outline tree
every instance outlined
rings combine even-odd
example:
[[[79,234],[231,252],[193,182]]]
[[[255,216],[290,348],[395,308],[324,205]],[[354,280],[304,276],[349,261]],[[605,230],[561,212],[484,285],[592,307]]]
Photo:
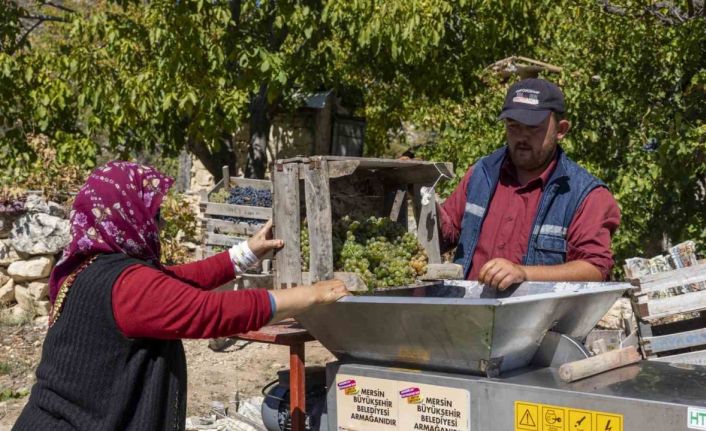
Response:
[[[201,1],[100,3],[91,9],[68,14],[61,19],[68,22],[60,28],[62,36],[41,52],[28,52],[28,56],[39,56],[55,87],[37,89],[48,103],[39,100],[37,130],[52,134],[53,125],[61,116],[66,124],[58,129],[71,131],[95,142],[105,141],[112,149],[125,156],[136,150],[161,150],[174,155],[183,147],[195,154],[214,175],[220,175],[220,166],[235,163],[231,148],[233,134],[250,116],[253,148],[249,171],[256,176],[264,175],[264,142],[269,133],[269,122],[274,109],[296,103],[297,94],[303,94],[316,84],[317,73],[309,73],[317,66],[315,26],[318,19],[314,1],[285,1],[235,0],[227,2]],[[17,71],[37,71],[30,66],[18,65]],[[17,82],[19,76],[13,72],[9,80]],[[4,97],[13,106],[18,102]]]
[[[509,82],[485,69],[496,60],[519,54],[562,66],[562,74],[548,77],[564,87],[573,129],[565,145],[568,154],[608,183],[622,207],[624,222],[614,243],[619,258],[658,251],[664,233],[676,241],[688,238],[706,240],[705,219],[706,52],[704,46],[706,23],[703,1],[601,0],[505,0],[497,1],[475,0],[305,0],[189,0],[141,2],[101,2],[87,11],[58,11],[56,16],[69,23],[51,22],[52,43],[22,36],[24,29],[16,4],[4,0],[0,28],[0,114],[5,132],[0,160],[8,163],[32,153],[22,141],[27,133],[46,132],[68,157],[89,160],[97,142],[103,142],[127,156],[134,150],[160,148],[173,153],[188,147],[217,177],[224,162],[233,160],[229,151],[234,131],[249,120],[251,129],[249,175],[261,176],[266,158],[263,150],[273,113],[294,108],[307,92],[332,88],[367,121],[366,154],[385,155],[392,142],[403,140],[398,132],[406,121],[431,131],[432,140],[420,151],[425,158],[454,161],[459,178],[469,164],[503,143],[503,130],[496,117]],[[22,40],[21,49],[6,49]]]
[[[0,0],[0,89],[0,166],[4,167],[0,180],[0,186],[12,181],[22,181],[31,174],[29,166],[42,166],[41,151],[36,150],[34,143],[44,141],[33,137],[42,131],[53,138],[52,160],[59,165],[69,163],[90,165],[95,156],[95,145],[80,131],[71,100],[71,88],[65,81],[55,79],[54,66],[63,60],[59,57],[50,55],[41,50],[34,50],[30,42],[43,23],[62,23],[67,20],[62,15],[71,9],[61,6],[42,3],[33,8],[22,6],[10,0]],[[42,29],[46,40],[50,41],[53,36],[51,29]],[[61,13],[53,14],[57,10]]]
[[[230,0],[226,2],[178,1],[99,3],[97,8],[66,14],[63,35],[43,53],[55,81],[62,84],[62,105],[71,108],[72,135],[105,142],[124,155],[138,149],[154,150],[157,146],[172,154],[185,147],[195,154],[214,175],[220,175],[220,166],[235,163],[231,150],[233,133],[248,119],[251,133],[247,174],[262,177],[266,160],[265,146],[273,112],[295,106],[308,91],[333,88],[367,111],[370,121],[370,154],[382,153],[385,133],[399,123],[402,103],[416,98],[466,94],[479,84],[471,72],[480,59],[490,59],[499,46],[510,47],[520,38],[514,27],[525,25],[522,2],[509,2],[504,12],[483,3],[472,9],[470,2],[395,1],[359,1]],[[507,31],[509,38],[494,45],[485,42],[491,32],[499,30]],[[477,13],[501,20],[499,25],[486,26],[475,24]],[[41,110],[45,122],[59,118],[54,106]],[[53,101],[55,95],[48,88],[44,93]]]

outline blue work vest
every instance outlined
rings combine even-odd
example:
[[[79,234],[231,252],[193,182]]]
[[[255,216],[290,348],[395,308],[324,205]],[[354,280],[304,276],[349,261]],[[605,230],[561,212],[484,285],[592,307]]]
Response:
[[[566,156],[559,146],[556,167],[544,187],[529,239],[527,250],[521,263],[525,265],[554,265],[566,262],[567,243],[566,239],[567,231],[576,211],[589,192],[598,187],[607,187],[604,183],[589,173]],[[507,145],[480,160],[475,165],[466,190],[467,197],[460,235],[454,262],[463,266],[465,277],[470,273],[473,257],[483,223],[498,183],[503,163],[508,153]]]

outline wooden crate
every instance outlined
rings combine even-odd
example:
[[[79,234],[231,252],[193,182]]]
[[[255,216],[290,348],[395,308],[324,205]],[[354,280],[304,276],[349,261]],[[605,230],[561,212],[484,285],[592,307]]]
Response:
[[[640,277],[631,281],[634,287],[631,292],[633,308],[638,322],[640,345],[645,357],[656,360],[677,362],[700,363],[706,362],[706,290],[697,290],[669,296],[653,297],[656,293],[669,291],[676,292],[680,291],[682,286],[697,286],[706,281],[706,263],[693,266]],[[683,318],[683,315],[692,315],[692,318]]]
[[[228,167],[223,167],[223,178],[230,179],[227,183],[222,179],[210,190],[202,192],[200,206],[203,215],[202,228],[203,235],[202,240],[202,245],[204,249],[204,257],[209,257],[217,253],[223,248],[228,248],[248,238],[259,230],[259,226],[245,223],[239,223],[219,218],[221,216],[254,219],[263,223],[272,218],[272,208],[210,202],[211,196],[221,190],[239,186],[244,187],[250,186],[256,189],[263,189],[272,191],[272,181],[233,177],[229,175]]]
[[[275,271],[275,288],[284,288],[334,278],[334,268],[332,244],[332,220],[355,211],[356,215],[387,216],[406,225],[407,217],[406,195],[411,196],[417,228],[417,237],[426,250],[431,264],[441,262],[436,206],[433,192],[427,205],[422,205],[420,189],[425,186],[432,186],[441,175],[453,178],[452,164],[421,161],[329,156],[276,160],[273,171],[274,194],[273,199],[275,236],[284,240],[284,248],[276,254]],[[301,248],[300,235],[302,215],[306,217],[309,231],[310,255],[308,273],[303,273],[300,260]],[[335,274],[336,278],[345,278],[345,274]]]

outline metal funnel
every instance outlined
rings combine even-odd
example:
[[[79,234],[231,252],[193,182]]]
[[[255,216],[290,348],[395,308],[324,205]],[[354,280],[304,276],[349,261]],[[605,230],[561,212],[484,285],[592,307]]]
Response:
[[[437,283],[378,291],[371,295],[346,297],[336,303],[315,308],[297,317],[298,321],[316,338],[338,358],[418,368],[486,375],[494,375],[528,365],[532,359],[546,332],[552,330],[582,340],[614,303],[630,286],[625,283],[574,283],[534,282],[523,283],[510,292],[499,295],[493,290],[471,281],[447,281]]]

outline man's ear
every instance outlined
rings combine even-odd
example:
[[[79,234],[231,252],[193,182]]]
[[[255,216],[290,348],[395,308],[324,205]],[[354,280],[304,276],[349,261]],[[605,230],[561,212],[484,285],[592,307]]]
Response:
[[[557,139],[560,140],[564,138],[568,133],[571,127],[571,123],[567,120],[563,119],[558,122],[557,127]]]

